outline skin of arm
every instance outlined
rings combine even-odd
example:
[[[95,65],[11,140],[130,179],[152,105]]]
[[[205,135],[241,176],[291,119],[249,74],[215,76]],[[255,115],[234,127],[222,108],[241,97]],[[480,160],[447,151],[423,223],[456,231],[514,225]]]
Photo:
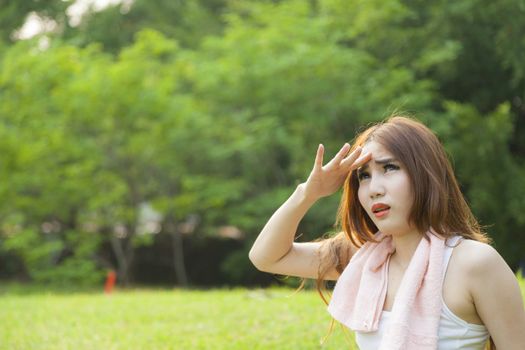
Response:
[[[254,243],[249,253],[249,257],[255,267],[262,271],[286,275],[315,278],[312,274],[316,271],[316,262],[313,258],[318,247],[318,243],[294,243],[295,234],[299,223],[306,213],[316,201],[316,199],[309,198],[305,195],[304,184],[300,184],[288,199],[271,217],[264,227]],[[304,256],[303,260],[300,256]]]
[[[496,250],[491,246],[484,244],[479,244],[469,257],[467,269],[470,292],[474,301],[477,312],[487,328],[498,349],[519,350],[525,349],[525,310],[518,282],[513,272]]]
[[[362,149],[358,147],[349,154],[350,146],[347,142],[331,161],[323,166],[324,147],[319,144],[313,170],[305,183],[300,184],[289,198],[271,217],[264,227],[254,243],[249,253],[249,258],[256,268],[262,271],[277,274],[307,278],[317,279],[321,262],[320,253],[322,242],[295,243],[294,237],[300,221],[315,202],[319,199],[335,193],[342,185],[350,171],[370,160],[371,154],[366,154],[359,157]],[[334,267],[328,271],[323,278],[329,280],[336,280],[339,274]]]
[[[297,228],[299,223],[306,213],[315,202],[315,200],[307,198],[304,194],[304,184],[300,184],[292,194],[271,217],[264,227],[254,243],[249,253],[249,258],[256,267],[260,269],[277,261],[287,254],[291,248]]]

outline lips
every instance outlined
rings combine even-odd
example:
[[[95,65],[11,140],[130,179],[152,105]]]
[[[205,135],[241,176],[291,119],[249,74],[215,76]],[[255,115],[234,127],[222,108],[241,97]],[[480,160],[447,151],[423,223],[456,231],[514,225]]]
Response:
[[[377,203],[373,205],[371,209],[372,211],[372,212],[376,213],[381,211],[390,209],[390,206],[387,205],[383,203]]]
[[[374,214],[374,215],[376,218],[380,218],[388,214],[391,207],[383,203],[377,203],[373,205],[371,209]]]

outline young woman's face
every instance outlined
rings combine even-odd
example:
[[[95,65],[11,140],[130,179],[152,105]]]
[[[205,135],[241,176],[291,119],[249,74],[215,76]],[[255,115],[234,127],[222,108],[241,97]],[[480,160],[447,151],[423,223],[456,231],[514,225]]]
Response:
[[[358,174],[359,184],[358,195],[360,203],[376,226],[381,232],[391,235],[402,235],[415,229],[408,223],[408,218],[412,207],[413,197],[409,176],[406,170],[400,162],[385,148],[381,144],[371,141],[364,145],[362,154],[369,153],[373,154],[371,160],[358,169]]]

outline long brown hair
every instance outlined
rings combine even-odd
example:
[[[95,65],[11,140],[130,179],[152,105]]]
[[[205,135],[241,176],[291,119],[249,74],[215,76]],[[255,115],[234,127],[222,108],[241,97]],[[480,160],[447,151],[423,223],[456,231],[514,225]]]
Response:
[[[349,152],[371,141],[379,143],[401,162],[407,171],[414,197],[413,203],[408,220],[415,225],[420,232],[426,232],[432,227],[435,232],[445,238],[455,235],[489,244],[491,239],[484,233],[470,209],[461,192],[445,150],[436,135],[422,123],[409,117],[398,115],[393,115],[384,121],[373,125],[357,135]],[[367,241],[376,242],[372,237],[378,230],[361,205],[358,198],[359,183],[356,169],[347,176],[337,215],[336,228],[339,233],[329,239],[325,239],[319,252],[321,259],[318,277],[316,283],[318,292],[325,303],[329,304],[323,293],[327,290],[324,278],[329,270],[335,268],[340,275],[351,259],[352,246],[359,248]],[[496,349],[491,337],[486,349]]]

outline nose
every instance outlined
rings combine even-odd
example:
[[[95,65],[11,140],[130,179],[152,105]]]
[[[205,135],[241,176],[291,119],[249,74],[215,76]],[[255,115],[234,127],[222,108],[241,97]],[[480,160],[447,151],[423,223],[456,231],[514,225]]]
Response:
[[[372,176],[369,183],[369,194],[371,199],[374,199],[383,196],[385,193],[385,188],[383,182],[381,178],[381,175],[377,175],[373,174],[376,176]]]

